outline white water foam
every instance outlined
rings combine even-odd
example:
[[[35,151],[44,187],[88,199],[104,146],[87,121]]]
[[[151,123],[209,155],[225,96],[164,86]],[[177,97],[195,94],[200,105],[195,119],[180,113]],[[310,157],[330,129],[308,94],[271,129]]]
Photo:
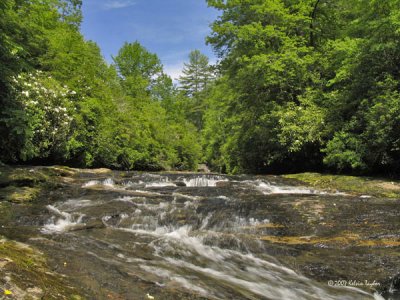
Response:
[[[176,184],[175,184],[171,182],[166,181],[164,182],[155,182],[149,183],[145,185],[145,188],[158,187],[176,187]]]
[[[62,203],[59,206],[58,210],[70,210],[68,211],[78,210],[82,208],[88,207],[95,206],[101,203],[100,201],[94,201],[86,199],[70,199]]]
[[[262,225],[271,223],[269,219],[259,220],[255,218],[247,218],[236,216],[235,217],[233,220],[232,228],[249,227],[256,227]]]
[[[82,224],[82,218],[86,215],[82,214],[71,214],[60,210],[52,205],[48,205],[47,208],[49,211],[57,215],[57,217],[53,216],[46,225],[45,224],[41,231],[46,234],[55,233],[61,233],[67,231],[72,228],[77,226],[78,224]]]
[[[129,262],[141,263],[140,267],[144,270],[164,278],[167,284],[176,284],[207,297],[220,297],[213,287],[208,285],[208,281],[222,282],[219,286],[234,287],[235,291],[242,293],[246,297],[250,294],[257,295],[274,299],[368,299],[360,298],[337,296],[329,288],[319,285],[287,268],[263,256],[266,260],[255,257],[251,254],[244,254],[239,251],[226,249],[210,244],[210,238],[212,234],[220,234],[224,239],[224,232],[218,232],[206,231],[213,216],[211,212],[195,227],[188,225],[181,226],[175,225],[160,226],[160,222],[176,210],[183,207],[192,210],[202,197],[173,193],[174,202],[161,202],[156,198],[150,199],[149,203],[135,203],[138,208],[131,214],[122,214],[117,217],[121,219],[132,218],[123,224],[131,228],[118,228],[120,222],[109,222],[116,225],[104,224],[114,229],[134,233],[137,241],[141,241],[139,235],[145,236],[146,245],[150,246],[159,260],[145,262],[141,259],[131,260],[121,253],[116,256]],[[58,218],[53,217],[48,227],[50,232],[54,232],[56,226],[62,231],[68,230],[68,226],[75,226],[81,222],[83,215],[79,219],[78,215],[64,212],[53,206],[48,207]],[[289,194],[311,194],[315,191],[295,187],[273,186],[262,181],[248,181],[254,186],[267,194],[273,192],[283,194],[290,190]],[[233,216],[223,224],[230,227],[255,226],[269,223],[269,219],[245,218]],[[217,186],[217,181],[228,181],[222,177],[212,178],[198,177],[187,180],[194,186]],[[163,195],[158,193],[141,190],[135,191],[144,195],[137,195],[142,199],[148,195]],[[158,176],[157,182],[149,183],[152,188],[158,184],[173,183]],[[124,197],[115,200],[120,201],[131,201],[133,197]],[[102,219],[104,223],[114,217],[107,216]],[[230,199],[224,196],[218,196],[222,200]],[[186,198],[182,201],[175,201],[179,197]],[[149,237],[156,237],[148,244]]]
[[[378,293],[374,293],[373,297],[374,295],[374,300],[385,300],[385,298],[384,298],[379,294]]]
[[[171,195],[175,197],[176,200],[177,197],[184,198],[191,200],[199,200],[203,198],[199,196],[197,196],[188,195],[184,194],[175,192],[171,193],[173,194]]]
[[[350,287],[341,289],[343,293],[346,290],[354,292],[350,295],[345,295],[341,293],[337,293],[340,289],[327,290],[324,287],[317,285],[311,280],[285,267],[256,258],[251,255],[244,255],[240,253],[231,253],[231,257],[224,262],[218,265],[218,268],[203,267],[183,260],[169,257],[165,259],[169,264],[174,265],[179,268],[184,268],[225,283],[229,286],[239,286],[243,289],[269,299],[313,299],[317,300],[322,299],[338,300],[373,299],[370,294],[359,289]],[[236,255],[248,266],[243,269],[231,263],[230,260]]]
[[[210,177],[202,176],[201,177],[197,177],[189,179],[185,179],[183,180],[187,187],[216,187],[218,182],[227,181],[229,180],[223,177],[219,176]]]
[[[93,180],[89,181],[81,186],[84,188],[95,186],[102,186],[112,188],[115,186],[115,183],[113,179],[112,178],[108,178],[106,179],[101,181],[97,180]]]
[[[255,294],[272,299],[333,299],[337,300],[348,299],[355,299],[355,297],[340,296],[336,296],[332,293],[320,287],[316,286],[314,282],[298,274],[290,269],[274,263],[257,258],[250,254],[243,254],[234,250],[222,249],[218,247],[205,245],[201,237],[190,236],[191,230],[191,226],[183,226],[169,232],[167,227],[159,228],[153,232],[137,231],[137,233],[150,234],[160,237],[156,241],[152,243],[155,250],[155,254],[165,261],[169,264],[184,272],[184,269],[209,277],[219,281],[225,282],[228,286],[232,285],[239,286],[243,289]],[[142,267],[147,271],[173,279],[179,283],[176,279],[181,277],[168,271],[150,267]],[[213,268],[198,265],[184,260],[185,255],[192,258],[197,256],[201,257],[207,261],[212,262]],[[182,284],[187,283],[186,287],[196,291],[203,288],[196,285],[183,278]],[[370,296],[370,294],[354,289],[361,296],[357,299],[362,299],[362,295]],[[180,259],[175,258],[168,255],[169,250],[175,252]],[[244,269],[234,263],[239,260],[242,265],[247,266]]]
[[[146,182],[145,187],[145,188],[160,187],[176,187],[176,184],[172,182],[171,182],[169,178],[164,176],[151,176],[152,178],[157,179],[156,181]]]
[[[321,192],[310,189],[298,187],[286,186],[279,186],[270,184],[263,181],[256,181],[256,186],[258,190],[265,194],[326,194],[325,192]]]
[[[341,192],[337,192],[331,193],[324,191],[316,190],[303,187],[289,186],[281,186],[259,180],[255,180],[257,181],[245,181],[251,185],[255,186],[257,190],[261,191],[264,194],[305,194],[326,195],[347,196],[348,194]]]
[[[182,277],[178,276],[173,276],[172,275],[171,280],[176,282],[182,286],[182,287],[192,291],[194,291],[198,293],[203,296],[206,296],[206,298],[209,294],[206,290],[191,283],[186,279]]]
[[[162,196],[163,194],[156,192],[141,190],[134,190],[133,192],[145,195],[154,196]]]
[[[137,204],[137,201],[141,200],[145,200],[147,198],[143,197],[126,196],[123,196],[113,199],[113,201],[121,202],[132,203]]]
[[[154,254],[167,264],[168,270],[162,268],[158,265],[154,267],[141,265],[142,269],[175,282],[188,289],[198,292],[212,295],[210,290],[206,290],[207,283],[201,281],[196,283],[192,280],[193,274],[201,274],[197,276],[213,279],[224,283],[224,285],[240,287],[240,290],[246,291],[244,295],[248,295],[249,292],[270,299],[329,299],[333,300],[356,299],[372,299],[372,295],[352,287],[353,293],[345,294],[345,290],[338,294],[332,290],[316,284],[311,280],[278,263],[258,258],[249,253],[245,254],[235,250],[224,249],[217,246],[207,245],[203,242],[206,236],[201,236],[188,225],[178,227],[168,226],[161,226],[148,230],[142,228],[116,228],[116,229],[143,235],[157,237],[149,244],[154,250]],[[268,223],[268,219],[258,220],[254,218],[246,219],[236,217],[234,223],[244,225],[256,225]],[[204,229],[213,215],[209,214],[204,220],[200,229]],[[192,274],[190,278],[186,278],[182,274]]]
[[[186,279],[180,276],[175,275],[171,272],[165,269],[161,268],[154,267],[146,265],[140,265],[140,268],[144,270],[149,273],[156,275],[162,278],[167,279],[172,282],[176,282],[177,283],[182,287],[189,290],[194,291],[202,295],[203,296],[209,296],[209,294],[206,290],[191,283]]]
[[[134,187],[142,185],[141,184],[141,182],[136,183],[132,181],[121,181],[117,183],[117,184],[120,188],[125,189]]]
[[[210,213],[204,218],[203,217],[202,223],[200,227],[200,230],[203,230],[208,226],[209,222],[209,221],[213,215],[214,214]]]

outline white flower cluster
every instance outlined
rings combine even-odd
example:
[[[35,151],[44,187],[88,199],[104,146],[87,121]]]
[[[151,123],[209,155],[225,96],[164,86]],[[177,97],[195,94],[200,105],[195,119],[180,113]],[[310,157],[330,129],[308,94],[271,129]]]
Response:
[[[71,121],[74,119],[72,114],[75,109],[73,101],[71,99],[72,96],[76,97],[77,92],[69,89],[67,86],[61,86],[55,79],[41,71],[33,73],[23,73],[13,78],[15,98],[22,106],[30,127],[34,133],[34,139],[38,144],[43,145],[50,146],[55,143],[65,141],[70,130]]]

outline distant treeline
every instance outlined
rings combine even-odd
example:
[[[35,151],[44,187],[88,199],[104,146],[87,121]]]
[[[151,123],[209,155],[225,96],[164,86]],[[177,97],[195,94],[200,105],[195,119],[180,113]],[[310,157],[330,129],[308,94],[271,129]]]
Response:
[[[149,52],[138,42],[124,43],[110,66],[104,61],[96,44],[85,40],[79,30],[81,19],[81,0],[5,0],[0,3],[0,155],[0,160],[9,163],[57,163],[84,167],[101,166],[116,168],[150,170],[175,169],[195,169],[198,162],[205,162],[215,170],[230,173],[291,172],[309,170],[325,170],[345,172],[398,174],[400,166],[400,0],[375,1],[367,0],[264,0],[228,1],[208,0],[208,5],[220,10],[220,16],[212,25],[212,31],[207,41],[214,49],[220,60],[216,66],[209,66],[208,58],[196,50],[191,52],[177,88],[165,73],[157,55]]]

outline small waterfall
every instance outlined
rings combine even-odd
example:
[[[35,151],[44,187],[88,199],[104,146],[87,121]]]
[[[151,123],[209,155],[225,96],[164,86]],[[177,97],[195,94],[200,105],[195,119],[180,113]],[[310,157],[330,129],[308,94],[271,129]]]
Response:
[[[301,187],[287,186],[280,186],[259,180],[255,182],[255,187],[260,191],[265,194],[313,194],[322,193],[324,192],[319,192],[314,190]],[[250,184],[254,184],[253,182]]]
[[[71,214],[60,210],[54,206],[48,204],[47,209],[57,216],[51,216],[51,219],[47,223],[42,229],[42,232],[47,234],[54,233],[61,233],[66,231],[77,226],[78,224],[82,224],[82,220],[85,215],[77,213],[75,214]]]
[[[151,188],[154,187],[158,188],[163,187],[176,187],[176,184],[172,183],[169,178],[165,176],[156,175],[148,174],[153,176],[147,176],[145,186],[143,187],[147,188]]]
[[[214,177],[206,176],[200,176],[198,177],[188,179],[184,179],[183,181],[186,185],[188,187],[216,187],[218,182],[227,181],[229,180],[225,178],[220,176],[212,176]]]
[[[110,188],[113,188],[115,185],[115,183],[113,179],[111,178],[106,178],[108,179],[100,180],[93,180],[89,181],[81,186],[85,188],[89,187],[98,186],[102,186]]]

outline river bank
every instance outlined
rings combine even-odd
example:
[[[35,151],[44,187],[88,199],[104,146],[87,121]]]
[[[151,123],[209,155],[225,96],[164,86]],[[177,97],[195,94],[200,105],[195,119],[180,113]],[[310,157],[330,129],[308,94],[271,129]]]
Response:
[[[362,177],[342,175],[337,175],[314,173],[300,173],[298,174],[293,174],[283,175],[284,178],[297,180],[308,186],[329,191],[336,191],[338,190],[356,195],[363,196],[361,195],[369,196],[391,198],[396,199],[400,199],[400,183],[398,180],[369,177]]]
[[[301,289],[323,289],[327,299],[337,299],[344,291],[332,289],[345,285],[371,293],[386,290],[386,299],[397,299],[387,293],[390,283],[400,271],[400,201],[397,197],[398,183],[379,179],[311,174],[302,174],[279,176],[223,176],[188,173],[155,173],[119,172],[106,169],[84,170],[56,166],[52,167],[1,167],[0,172],[0,233],[3,237],[0,244],[1,288],[14,294],[4,295],[5,299],[39,299],[45,295],[49,299],[131,299],[127,295],[134,292],[138,299],[146,299],[146,293],[158,299],[209,299],[228,297],[227,291],[237,299],[263,299],[262,289],[273,299],[278,291],[266,289],[271,279],[259,278],[261,272],[270,272],[269,268],[260,270],[260,262],[272,264],[280,271],[274,275],[287,280],[281,283],[279,292],[290,290],[287,285],[296,284]],[[184,272],[172,266],[171,262],[183,258],[181,265],[190,268]],[[297,274],[295,278],[288,277],[283,268],[288,268]],[[258,264],[244,257],[244,253],[258,259]],[[314,299],[306,293],[299,299]],[[197,262],[193,257],[207,255]],[[86,243],[94,243],[85,251]],[[310,284],[302,275],[313,280]],[[225,269],[228,262],[232,271]],[[218,286],[211,288],[215,279]],[[358,299],[356,294],[347,299]],[[160,262],[159,251],[164,253]],[[134,244],[126,244],[133,238]],[[164,243],[172,244],[165,249]]]

